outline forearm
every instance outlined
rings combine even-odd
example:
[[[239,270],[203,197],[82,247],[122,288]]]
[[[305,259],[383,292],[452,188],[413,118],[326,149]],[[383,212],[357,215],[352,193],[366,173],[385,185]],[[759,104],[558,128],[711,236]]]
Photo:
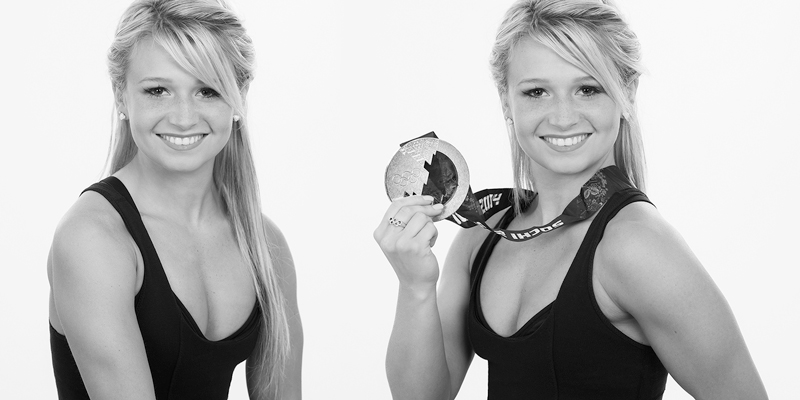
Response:
[[[398,300],[394,325],[387,352],[386,367],[389,384],[394,400],[407,399],[421,400],[428,399],[450,399],[451,385],[450,373],[447,362],[440,318],[437,304],[435,287],[422,291],[415,291],[401,286],[398,295]]]

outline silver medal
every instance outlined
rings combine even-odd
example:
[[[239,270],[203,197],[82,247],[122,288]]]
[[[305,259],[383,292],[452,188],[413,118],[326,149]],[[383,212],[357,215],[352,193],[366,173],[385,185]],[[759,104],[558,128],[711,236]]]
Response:
[[[457,211],[466,197],[469,187],[469,173],[466,162],[458,150],[447,142],[436,138],[422,137],[408,142],[399,149],[390,162],[386,170],[385,181],[387,195],[391,199],[414,195],[431,195],[430,190],[423,191],[431,173],[431,166],[434,162],[434,157],[439,153],[449,159],[452,165],[439,170],[438,176],[433,177],[437,187],[444,187],[445,191],[438,196],[434,194],[435,202],[444,202],[444,211],[439,215],[434,217],[434,221],[442,220]]]

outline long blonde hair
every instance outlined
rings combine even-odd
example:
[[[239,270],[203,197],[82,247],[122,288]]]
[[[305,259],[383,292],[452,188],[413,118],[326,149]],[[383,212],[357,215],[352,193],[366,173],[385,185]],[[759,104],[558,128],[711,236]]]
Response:
[[[137,0],[129,7],[121,18],[114,40],[108,54],[108,65],[114,91],[117,96],[125,89],[127,72],[131,55],[136,45],[144,38],[151,38],[160,45],[188,72],[216,90],[241,118],[238,122],[232,122],[231,138],[214,161],[213,178],[233,225],[239,249],[249,265],[262,317],[260,337],[257,347],[259,366],[255,391],[265,395],[279,393],[278,385],[289,351],[289,333],[284,301],[269,252],[269,243],[262,218],[258,186],[249,139],[245,95],[253,78],[254,60],[253,45],[240,21],[224,0]],[[131,161],[138,150],[132,138],[129,124],[125,121],[117,121],[114,126],[106,169],[106,174],[113,174]]]
[[[524,37],[529,37],[548,47],[567,61],[581,69],[596,79],[623,111],[619,132],[614,148],[615,163],[640,190],[645,189],[645,161],[641,133],[635,106],[633,101],[639,77],[643,71],[640,61],[640,46],[637,38],[609,0],[520,0],[513,4],[506,14],[500,26],[491,52],[490,65],[495,84],[500,94],[504,95],[508,89],[507,75],[509,59],[516,44]],[[530,173],[530,160],[519,145],[514,136],[510,135],[517,212],[529,198],[524,189],[535,190],[535,183]]]

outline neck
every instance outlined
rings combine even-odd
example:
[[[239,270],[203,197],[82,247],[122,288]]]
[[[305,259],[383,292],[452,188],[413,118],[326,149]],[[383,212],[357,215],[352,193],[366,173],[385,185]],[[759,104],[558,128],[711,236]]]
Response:
[[[552,171],[541,169],[534,172],[534,180],[537,193],[537,203],[536,207],[526,213],[532,220],[535,224],[540,225],[546,224],[561,215],[566,207],[575,197],[579,195],[582,187],[597,171],[614,163],[610,163],[596,168],[588,169],[576,174],[559,174]]]
[[[551,221],[560,215],[567,206],[579,193],[581,187],[592,175],[588,175],[584,180],[582,177],[570,177],[571,179],[565,179],[553,180],[536,178],[537,204],[535,209],[529,211],[536,225],[542,225]]]
[[[197,170],[187,172],[167,170],[151,163],[144,162],[138,153],[131,162],[113,175],[123,181],[141,212],[154,217],[168,219],[185,225],[196,226],[220,210],[221,200],[217,194],[213,180],[213,160]]]

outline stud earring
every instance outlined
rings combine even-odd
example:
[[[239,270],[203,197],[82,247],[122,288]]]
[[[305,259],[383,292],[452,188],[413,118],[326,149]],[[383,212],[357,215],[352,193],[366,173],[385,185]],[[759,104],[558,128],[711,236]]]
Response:
[[[233,121],[236,122],[240,121],[241,117],[238,115],[233,115]]]
[[[514,137],[515,135],[515,128],[513,120],[510,118],[506,118],[506,124],[507,132],[509,135],[509,137]]]
[[[123,120],[127,119],[127,116],[123,113],[119,113],[119,120]]]

